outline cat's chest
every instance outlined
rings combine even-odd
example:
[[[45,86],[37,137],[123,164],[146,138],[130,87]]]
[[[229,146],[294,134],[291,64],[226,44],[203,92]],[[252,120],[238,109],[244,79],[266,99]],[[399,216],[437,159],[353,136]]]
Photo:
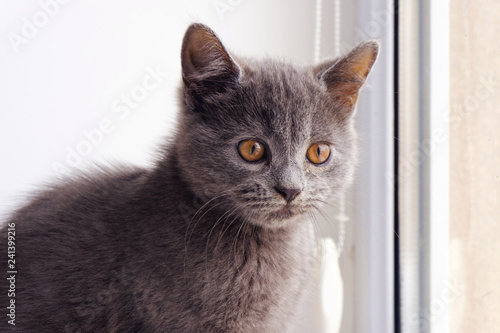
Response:
[[[211,260],[210,270],[204,273],[204,283],[200,294],[204,310],[208,312],[212,311],[212,320],[226,326],[245,327],[264,325],[268,327],[270,322],[278,322],[295,310],[298,301],[308,282],[313,262],[311,247],[311,240],[307,234],[288,235],[283,239],[253,239],[242,241],[231,248],[221,248],[226,252],[217,251]]]

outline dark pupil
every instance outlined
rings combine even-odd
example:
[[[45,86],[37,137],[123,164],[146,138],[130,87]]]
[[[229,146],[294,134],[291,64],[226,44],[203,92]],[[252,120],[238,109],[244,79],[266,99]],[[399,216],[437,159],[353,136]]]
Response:
[[[321,154],[321,150],[319,146],[318,145],[317,152],[318,156],[322,155]]]
[[[255,151],[256,147],[254,143],[252,146],[251,153],[253,155]]]

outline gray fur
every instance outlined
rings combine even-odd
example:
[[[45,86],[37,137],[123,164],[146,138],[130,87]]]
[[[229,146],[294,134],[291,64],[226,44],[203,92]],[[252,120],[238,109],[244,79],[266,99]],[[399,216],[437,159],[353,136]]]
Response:
[[[229,55],[212,31],[203,25],[195,24],[188,29],[184,41],[182,55],[184,83],[180,91],[181,105],[180,123],[172,143],[167,145],[153,169],[126,169],[102,171],[91,176],[74,178],[37,194],[29,204],[15,212],[8,222],[16,224],[17,270],[16,327],[0,323],[0,331],[46,332],[288,332],[308,283],[314,258],[308,213],[326,201],[334,200],[351,182],[356,161],[356,147],[352,121],[353,105],[344,102],[353,96],[337,96],[334,88],[340,84],[356,84],[349,75],[349,67],[337,65],[343,61],[332,60],[315,67],[300,67],[272,59],[258,60],[236,59]],[[256,138],[266,145],[268,156],[264,162],[248,163],[239,156],[236,147],[241,140]],[[314,166],[305,159],[307,148],[315,142],[329,142],[332,148],[331,159],[323,166]],[[296,199],[288,204],[274,187],[301,189]],[[360,53],[371,52],[376,57],[377,45],[372,42],[359,47],[345,59],[353,59]],[[0,305],[6,307],[7,283],[1,283]],[[6,227],[1,230],[2,244],[6,244]],[[1,267],[6,268],[6,257],[2,249]]]

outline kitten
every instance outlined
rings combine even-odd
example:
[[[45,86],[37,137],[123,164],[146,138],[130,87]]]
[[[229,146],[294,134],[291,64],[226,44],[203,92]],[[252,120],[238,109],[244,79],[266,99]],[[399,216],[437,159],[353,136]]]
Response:
[[[300,67],[274,60],[253,60],[236,58],[229,54],[213,31],[201,24],[193,24],[187,29],[181,50],[182,76],[180,121],[173,142],[167,146],[152,170],[133,168],[99,172],[91,176],[76,177],[37,194],[28,205],[15,212],[1,231],[2,246],[1,265],[4,272],[7,266],[7,242],[15,247],[15,265],[6,269],[15,271],[15,298],[7,298],[10,280],[1,284],[0,303],[3,310],[15,299],[15,326],[2,322],[0,331],[44,332],[289,332],[310,277],[314,258],[313,239],[309,214],[322,203],[336,198],[351,182],[356,159],[355,134],[353,128],[353,112],[358,94],[377,56],[378,43],[371,41],[359,45],[345,57],[325,62],[315,67]],[[16,232],[6,234],[9,227]]]

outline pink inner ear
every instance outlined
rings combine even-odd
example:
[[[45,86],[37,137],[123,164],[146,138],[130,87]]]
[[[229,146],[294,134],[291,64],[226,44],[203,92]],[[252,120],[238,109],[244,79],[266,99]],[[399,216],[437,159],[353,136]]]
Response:
[[[360,88],[362,87],[374,63],[378,53],[378,44],[371,42],[367,42],[357,47],[350,53],[335,64],[323,74],[323,79],[332,97],[336,100],[350,107],[354,106],[357,100]]]
[[[363,53],[358,57],[360,58],[355,59],[349,69],[355,76],[359,77],[363,77],[363,80],[365,80],[369,73],[375,59],[376,55],[370,52],[365,52],[367,53]]]
[[[219,56],[227,59],[227,56],[222,48],[218,39],[210,33],[204,30],[196,31],[190,38],[189,43],[186,50],[189,54],[191,61],[195,69],[201,68],[208,65],[215,57]]]
[[[330,92],[332,97],[336,100],[347,106],[352,107],[356,104],[359,93],[359,89],[361,88],[362,84],[357,84],[353,82],[339,82],[332,85],[328,88]]]
[[[182,48],[181,57],[184,83],[188,86],[192,83],[210,79],[212,77],[226,77],[229,79],[236,77],[238,72],[237,67],[214,32],[207,27],[199,24],[195,24],[189,27],[184,38]]]
[[[209,32],[202,28],[198,28],[188,32],[184,41],[182,53],[182,58],[183,72],[189,75],[202,68],[208,65],[211,57],[210,53],[213,48],[212,44],[218,44],[217,40],[214,41],[212,36]]]

